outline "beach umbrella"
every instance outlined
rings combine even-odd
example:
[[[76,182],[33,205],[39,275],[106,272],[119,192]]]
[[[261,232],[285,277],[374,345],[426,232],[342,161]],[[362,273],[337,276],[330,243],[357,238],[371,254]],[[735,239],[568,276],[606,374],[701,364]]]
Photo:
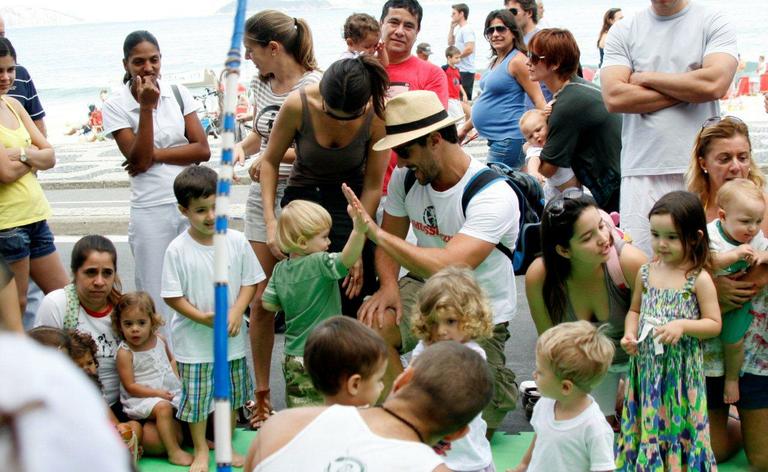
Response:
[[[215,454],[218,472],[229,472],[232,468],[231,409],[230,400],[230,384],[228,362],[228,344],[227,322],[228,308],[228,250],[226,240],[230,202],[230,192],[233,176],[233,158],[235,138],[235,110],[238,96],[237,89],[240,72],[241,58],[240,50],[243,37],[246,5],[246,0],[238,0],[230,46],[225,63],[224,80],[225,84],[223,102],[222,156],[217,187],[215,232],[214,239],[214,280],[215,302],[214,333],[214,416]]]

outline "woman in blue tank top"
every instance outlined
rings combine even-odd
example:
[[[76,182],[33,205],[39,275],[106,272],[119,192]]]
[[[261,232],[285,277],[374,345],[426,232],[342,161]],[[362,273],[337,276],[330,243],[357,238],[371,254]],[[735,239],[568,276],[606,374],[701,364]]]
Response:
[[[471,119],[465,123],[459,133],[459,137],[462,141],[474,127],[480,136],[487,139],[489,148],[488,162],[501,162],[515,169],[521,168],[525,160],[521,150],[525,139],[519,128],[519,120],[525,110],[525,93],[529,96],[537,108],[543,109],[546,103],[538,83],[530,80],[525,57],[526,50],[522,34],[511,12],[505,8],[491,12],[486,18],[484,33],[491,46],[492,56],[490,65],[480,82],[481,94],[475,101],[472,108]]]

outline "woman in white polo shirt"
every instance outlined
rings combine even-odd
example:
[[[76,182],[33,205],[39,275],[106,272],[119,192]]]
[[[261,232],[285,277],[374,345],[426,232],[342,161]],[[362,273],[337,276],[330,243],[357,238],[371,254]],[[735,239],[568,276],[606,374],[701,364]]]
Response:
[[[188,90],[182,86],[172,86],[160,81],[161,55],[156,37],[146,31],[134,31],[127,36],[123,44],[124,87],[105,102],[103,109],[104,133],[113,137],[126,160],[123,165],[130,176],[131,188],[131,211],[128,235],[130,245],[135,261],[135,281],[137,290],[147,291],[164,312],[160,292],[163,257],[168,244],[187,227],[187,222],[178,211],[173,191],[173,180],[186,166],[206,161],[211,157],[205,133],[196,112],[198,107]]]

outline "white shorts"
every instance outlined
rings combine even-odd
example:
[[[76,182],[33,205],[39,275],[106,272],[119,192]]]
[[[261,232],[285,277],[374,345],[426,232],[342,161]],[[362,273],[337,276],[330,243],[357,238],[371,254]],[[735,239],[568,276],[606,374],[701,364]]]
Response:
[[[668,174],[653,176],[626,176],[621,178],[620,211],[621,221],[620,225],[622,230],[631,236],[634,246],[645,252],[648,257],[652,257],[652,252],[648,214],[653,206],[661,197],[670,192],[685,189],[683,174]]]
[[[608,371],[598,385],[594,386],[590,394],[598,404],[604,416],[612,416],[616,415],[616,404],[619,382],[622,378],[626,380],[629,367],[629,363],[624,363],[610,366]]]
[[[260,182],[253,182],[250,186],[246,203],[244,232],[245,236],[249,241],[262,242],[266,242],[266,225],[265,225]],[[278,182],[275,197],[275,208],[274,210],[276,217],[279,217],[281,209],[280,202],[282,200],[287,183],[286,179],[279,179]]]

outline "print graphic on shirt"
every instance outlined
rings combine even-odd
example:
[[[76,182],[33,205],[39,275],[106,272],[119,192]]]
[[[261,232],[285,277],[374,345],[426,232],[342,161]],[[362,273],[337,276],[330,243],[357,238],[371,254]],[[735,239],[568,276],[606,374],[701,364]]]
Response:
[[[331,461],[324,470],[326,472],[365,472],[367,469],[364,463],[357,459],[349,457],[340,457]]]
[[[396,96],[409,91],[410,89],[410,83],[406,82],[391,82],[389,88],[387,92],[387,98],[390,99]]]
[[[414,230],[415,231],[419,231],[428,236],[437,236],[443,240],[446,244],[453,236],[441,234],[438,225],[435,207],[432,205],[428,205],[424,210],[422,216],[423,221],[411,220],[411,224]]]
[[[280,109],[280,105],[271,105],[262,109],[255,119],[256,129],[260,136],[267,139],[270,134],[277,115]]]
[[[102,357],[113,358],[115,355],[117,347],[117,342],[113,339],[109,339],[106,334],[103,333],[94,339],[98,348],[97,357]],[[88,332],[84,330],[80,331]]]

